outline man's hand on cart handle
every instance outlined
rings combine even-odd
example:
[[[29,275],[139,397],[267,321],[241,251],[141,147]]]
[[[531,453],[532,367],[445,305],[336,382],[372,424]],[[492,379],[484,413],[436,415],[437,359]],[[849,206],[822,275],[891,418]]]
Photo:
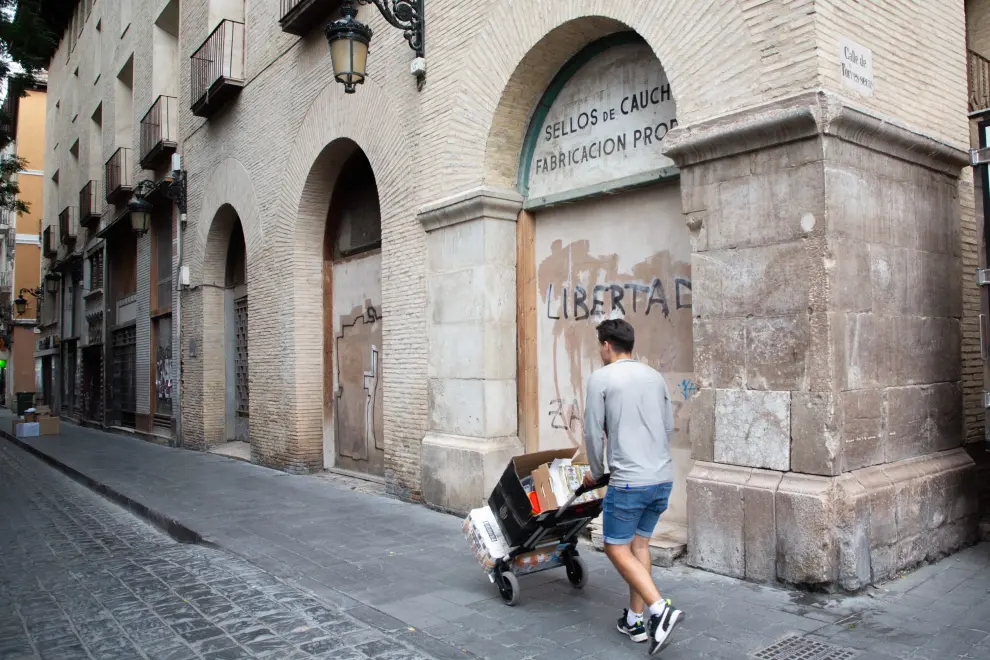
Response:
[[[610,478],[610,473],[605,473],[600,479],[596,480],[593,477],[590,472],[585,474],[582,485],[575,493],[575,495],[580,496],[587,492],[606,486],[609,482]]]

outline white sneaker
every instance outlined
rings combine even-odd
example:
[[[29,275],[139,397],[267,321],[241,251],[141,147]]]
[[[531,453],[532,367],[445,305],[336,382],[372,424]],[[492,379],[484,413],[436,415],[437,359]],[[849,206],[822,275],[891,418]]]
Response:
[[[661,615],[651,615],[648,626],[650,643],[649,650],[649,655],[655,655],[666,646],[670,639],[670,636],[674,628],[683,616],[683,612],[673,607],[667,602]]]

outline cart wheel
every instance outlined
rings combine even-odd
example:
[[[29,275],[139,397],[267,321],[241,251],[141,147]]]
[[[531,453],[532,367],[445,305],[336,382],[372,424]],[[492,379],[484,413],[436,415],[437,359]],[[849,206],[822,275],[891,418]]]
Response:
[[[497,579],[497,583],[500,595],[506,605],[513,606],[518,603],[520,591],[518,580],[514,574],[510,572],[502,572]]]
[[[583,559],[578,556],[572,556],[566,565],[566,573],[569,581],[574,587],[580,589],[584,587],[587,583],[588,571],[587,567]]]

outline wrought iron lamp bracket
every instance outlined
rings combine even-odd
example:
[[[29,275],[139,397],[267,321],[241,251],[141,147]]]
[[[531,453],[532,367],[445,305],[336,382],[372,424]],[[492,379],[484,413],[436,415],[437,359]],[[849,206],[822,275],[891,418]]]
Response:
[[[424,0],[356,0],[359,5],[374,4],[389,24],[403,31],[403,35],[418,58],[425,57],[425,49]]]

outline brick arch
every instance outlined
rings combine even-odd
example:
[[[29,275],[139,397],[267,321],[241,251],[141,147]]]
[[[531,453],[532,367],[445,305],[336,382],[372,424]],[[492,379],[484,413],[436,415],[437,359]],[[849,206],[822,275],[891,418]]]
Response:
[[[447,179],[447,190],[462,190],[482,184],[506,188],[515,188],[519,156],[532,112],[557,71],[586,45],[613,32],[632,29],[646,40],[666,70],[678,107],[680,124],[756,101],[765,89],[759,39],[750,38],[761,19],[756,9],[745,9],[738,0],[727,0],[713,19],[711,3],[687,3],[674,0],[574,0],[543,4],[537,11],[529,0],[508,0],[495,6],[489,19],[464,56],[458,106],[452,117],[452,134],[465,154]],[[727,93],[727,80],[733,80]]]
[[[382,261],[384,344],[384,386],[386,477],[395,493],[414,496],[418,493],[418,448],[426,427],[426,392],[425,283],[418,274],[425,266],[425,235],[415,215],[405,123],[378,82],[369,79],[354,95],[345,95],[341,85],[331,82],[310,105],[290,149],[270,231],[273,262],[286,265],[277,294],[292,301],[284,309],[281,355],[289,362],[282,371],[285,382],[285,409],[293,412],[284,435],[277,440],[281,450],[297,457],[302,469],[323,467],[323,409],[322,292],[323,240],[332,191],[341,166],[354,149],[361,148],[371,164],[378,187],[382,227]]]

